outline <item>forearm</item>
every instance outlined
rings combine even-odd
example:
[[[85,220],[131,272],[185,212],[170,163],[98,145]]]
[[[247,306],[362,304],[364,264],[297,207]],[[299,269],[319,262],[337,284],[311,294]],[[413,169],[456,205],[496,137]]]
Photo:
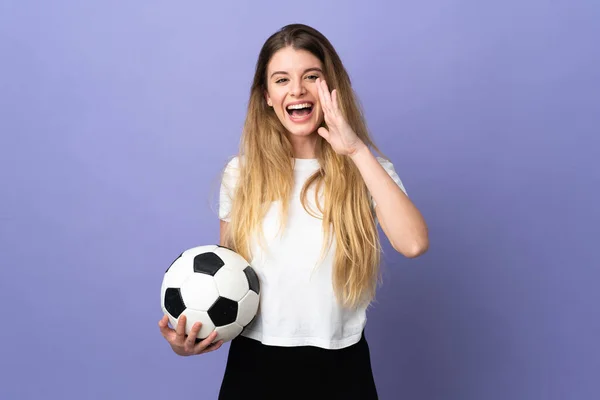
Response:
[[[408,257],[415,257],[425,252],[428,247],[428,233],[426,224],[418,209],[389,175],[366,145],[362,147],[350,156],[359,170],[373,198],[377,205],[376,209],[378,220],[394,249]]]

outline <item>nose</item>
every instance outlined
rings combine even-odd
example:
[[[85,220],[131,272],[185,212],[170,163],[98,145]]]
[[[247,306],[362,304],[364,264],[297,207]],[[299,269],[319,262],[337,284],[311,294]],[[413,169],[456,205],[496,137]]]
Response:
[[[295,80],[290,86],[290,95],[297,97],[304,94],[305,93],[305,89],[304,82],[301,80]]]

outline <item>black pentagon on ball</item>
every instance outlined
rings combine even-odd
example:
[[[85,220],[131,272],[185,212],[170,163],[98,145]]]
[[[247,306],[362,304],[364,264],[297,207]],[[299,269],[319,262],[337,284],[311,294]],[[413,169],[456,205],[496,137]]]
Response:
[[[247,278],[249,285],[250,290],[254,291],[255,293],[260,294],[260,285],[258,277],[253,269],[249,266],[243,270],[243,271]]]
[[[219,269],[224,265],[224,261],[216,254],[212,252],[207,252],[198,255],[194,257],[193,268],[194,266],[194,272],[198,273],[202,273],[214,276]]]
[[[219,297],[211,307],[209,308],[208,313],[212,321],[216,327],[227,325],[234,322],[237,318],[238,308],[238,303],[234,301],[224,297]]]
[[[164,303],[165,308],[174,318],[178,318],[182,312],[186,309],[185,303],[184,302],[179,288],[167,288],[165,292]]]

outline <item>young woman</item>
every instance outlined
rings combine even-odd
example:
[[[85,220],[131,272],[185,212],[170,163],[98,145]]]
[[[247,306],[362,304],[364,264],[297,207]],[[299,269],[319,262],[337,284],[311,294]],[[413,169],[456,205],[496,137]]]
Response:
[[[368,346],[364,334],[366,308],[373,298],[379,276],[380,246],[377,228],[378,222],[394,249],[407,257],[417,257],[428,249],[427,227],[420,213],[407,196],[391,161],[372,155],[371,149],[379,151],[371,140],[355,98],[348,75],[335,49],[321,33],[306,25],[294,24],[282,28],[265,42],[258,59],[239,154],[231,159],[225,168],[220,193],[220,243],[236,251],[250,261],[261,281],[261,301],[258,316],[231,344],[219,399],[377,399]],[[196,325],[187,338],[183,332],[184,321],[174,330],[167,327],[167,319],[162,319],[159,326],[175,352],[181,355],[200,354],[218,349],[222,344],[214,334],[197,344],[193,341],[201,326]]]

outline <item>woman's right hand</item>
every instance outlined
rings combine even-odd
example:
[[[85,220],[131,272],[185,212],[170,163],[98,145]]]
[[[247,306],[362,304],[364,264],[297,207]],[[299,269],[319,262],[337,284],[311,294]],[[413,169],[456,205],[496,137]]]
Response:
[[[168,341],[175,353],[181,356],[188,356],[207,353],[219,349],[223,343],[222,339],[213,343],[217,336],[217,332],[213,331],[203,340],[197,343],[196,342],[197,335],[201,328],[202,324],[198,321],[191,329],[189,335],[185,335],[186,316],[182,315],[179,317],[176,329],[169,328],[169,319],[165,314],[158,324],[163,337]]]

